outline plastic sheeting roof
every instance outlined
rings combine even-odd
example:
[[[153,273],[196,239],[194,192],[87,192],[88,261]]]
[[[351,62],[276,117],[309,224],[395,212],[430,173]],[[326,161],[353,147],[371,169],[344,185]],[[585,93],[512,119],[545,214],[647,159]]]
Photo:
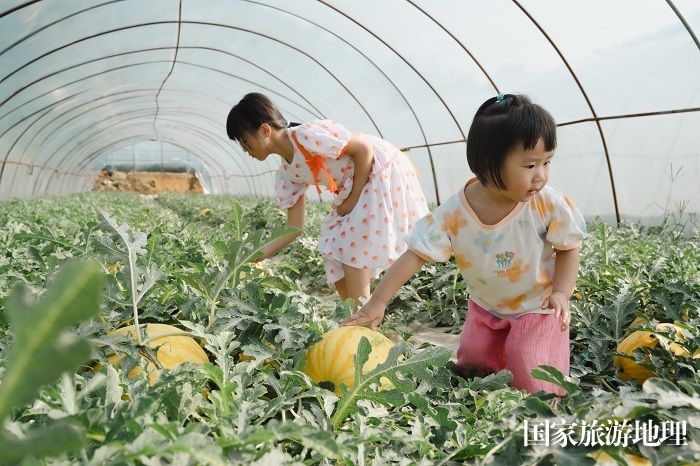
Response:
[[[471,0],[467,1],[427,0],[277,1],[217,0],[0,0],[0,199],[90,190],[97,170],[121,150],[140,158],[144,141],[156,141],[176,149],[161,152],[160,157],[188,158],[198,172],[207,192],[274,196],[273,177],[279,159],[258,162],[246,156],[225,135],[227,111],[245,94],[254,90],[269,95],[291,121],[331,117],[353,130],[379,135],[410,151],[429,201],[439,202],[458,190],[471,175],[466,162],[465,139],[475,109],[487,98],[499,93],[525,93],[551,112],[559,124],[559,142],[549,184],[569,194],[589,218],[599,216],[612,223],[618,218],[655,222],[662,213],[682,207],[687,215],[700,212],[700,4],[695,0]]]

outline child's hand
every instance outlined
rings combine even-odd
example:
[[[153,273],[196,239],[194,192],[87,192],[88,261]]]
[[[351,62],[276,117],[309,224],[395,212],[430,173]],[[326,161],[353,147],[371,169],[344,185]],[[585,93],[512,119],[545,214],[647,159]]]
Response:
[[[544,309],[555,309],[555,315],[559,317],[562,321],[561,328],[562,333],[568,328],[570,321],[570,308],[569,301],[565,294],[560,292],[552,292],[543,302],[541,308]]]
[[[339,216],[344,216],[350,213],[354,208],[359,200],[359,196],[355,195],[352,192],[336,209]]]
[[[370,299],[357,313],[351,316],[341,323],[342,326],[357,325],[369,323],[371,328],[375,330],[383,319],[385,312],[386,304]]]

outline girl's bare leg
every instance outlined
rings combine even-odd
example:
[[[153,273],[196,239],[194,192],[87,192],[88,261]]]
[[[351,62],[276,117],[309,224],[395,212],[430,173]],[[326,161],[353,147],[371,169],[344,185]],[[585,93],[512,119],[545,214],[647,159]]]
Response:
[[[370,279],[367,269],[360,269],[343,264],[342,263],[344,274],[345,274],[344,278],[347,295],[346,297],[352,298],[355,300],[358,310],[361,305],[359,298],[362,297],[369,298],[370,294]]]
[[[336,289],[341,300],[342,301],[343,301],[348,298],[348,294],[346,284],[346,280],[347,279],[343,278],[334,283],[334,285]]]

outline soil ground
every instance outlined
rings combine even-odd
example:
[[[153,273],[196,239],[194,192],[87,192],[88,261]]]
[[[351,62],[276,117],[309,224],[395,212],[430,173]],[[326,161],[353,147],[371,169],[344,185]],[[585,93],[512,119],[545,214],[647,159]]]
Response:
[[[203,193],[203,189],[196,176],[192,173],[154,172],[112,172],[103,169],[100,172],[93,187],[93,191],[131,191],[146,194],[160,194],[165,192],[188,193]]]

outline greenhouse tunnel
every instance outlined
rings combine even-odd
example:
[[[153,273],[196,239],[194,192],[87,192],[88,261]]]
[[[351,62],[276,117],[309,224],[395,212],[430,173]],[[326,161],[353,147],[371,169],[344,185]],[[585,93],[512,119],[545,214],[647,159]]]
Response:
[[[466,158],[466,136],[475,110],[486,99],[500,93],[525,93],[552,113],[558,124],[558,145],[549,184],[569,194],[589,220],[598,217],[613,224],[625,219],[654,225],[670,212],[694,219],[700,209],[700,2],[689,0],[635,0],[571,2],[548,0],[415,1],[411,0],[370,1],[124,0],[3,0],[0,11],[0,199],[27,198],[91,190],[99,170],[118,160],[135,167],[146,164],[179,165],[197,173],[206,193],[274,198],[274,176],[279,159],[257,162],[244,155],[240,146],[227,138],[225,126],[227,111],[249,91],[270,95],[289,121],[332,118],[350,129],[380,136],[409,151],[429,202],[440,204],[472,177]],[[319,199],[312,186],[308,198]]]

